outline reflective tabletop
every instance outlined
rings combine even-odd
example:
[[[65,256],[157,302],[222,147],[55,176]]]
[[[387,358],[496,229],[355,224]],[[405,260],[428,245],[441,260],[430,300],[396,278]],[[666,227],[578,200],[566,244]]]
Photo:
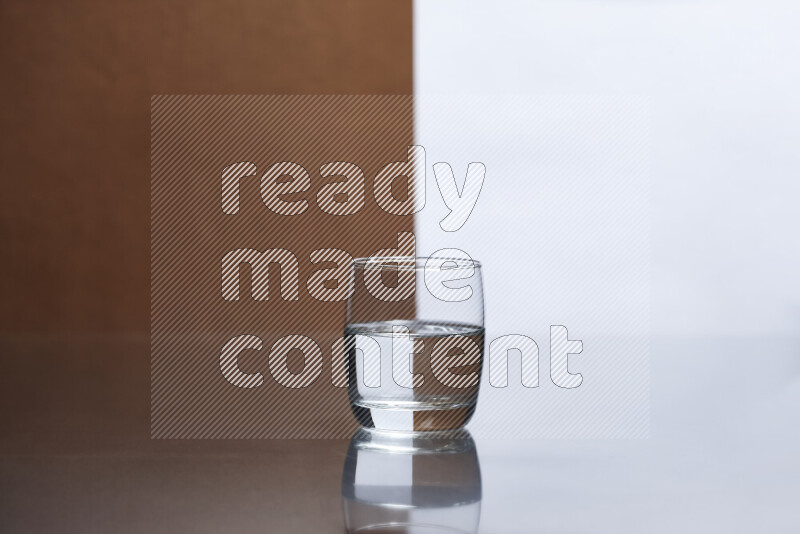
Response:
[[[7,340],[3,342],[2,414],[4,430],[0,444],[0,532],[279,532],[343,533],[348,526],[355,532],[603,533],[648,532],[800,532],[800,357],[800,343],[793,340],[690,340],[653,342],[651,362],[651,438],[638,440],[506,440],[477,438],[468,431],[449,435],[390,435],[360,430],[349,440],[168,441],[148,439],[147,340],[135,338],[45,341]],[[34,361],[42,372],[35,376],[20,360]],[[71,393],[79,383],[87,383],[80,394]]]

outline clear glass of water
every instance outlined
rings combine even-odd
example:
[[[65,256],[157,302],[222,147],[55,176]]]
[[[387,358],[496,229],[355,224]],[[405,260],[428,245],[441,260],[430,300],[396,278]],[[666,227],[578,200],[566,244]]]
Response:
[[[353,260],[353,292],[348,302],[345,336],[348,364],[348,387],[351,409],[362,427],[393,431],[441,431],[461,428],[469,421],[476,407],[484,353],[484,310],[480,262],[467,257],[373,257]]]

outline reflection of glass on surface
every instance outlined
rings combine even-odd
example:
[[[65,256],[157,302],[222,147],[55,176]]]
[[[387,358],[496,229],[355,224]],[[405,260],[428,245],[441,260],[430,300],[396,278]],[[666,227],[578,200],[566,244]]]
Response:
[[[418,534],[453,533],[476,533],[479,525],[481,501],[481,480],[479,462],[474,441],[467,431],[418,434],[391,433],[360,428],[351,440],[343,473],[342,494],[345,523],[348,533]]]

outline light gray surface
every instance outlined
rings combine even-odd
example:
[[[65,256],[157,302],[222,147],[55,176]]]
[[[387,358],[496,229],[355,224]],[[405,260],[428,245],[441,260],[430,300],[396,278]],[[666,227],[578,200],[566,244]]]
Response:
[[[800,492],[800,357],[800,340],[746,339],[653,341],[651,364],[651,438],[644,440],[475,440],[482,481],[480,532],[487,534],[540,533],[748,533],[753,532],[796,533],[800,528],[797,503]],[[55,382],[36,392],[51,408],[5,434],[0,462],[0,528],[1,532],[239,533],[342,533],[342,480],[348,442],[335,440],[168,441],[148,439],[146,412],[138,423],[115,429],[108,422],[130,406],[120,388],[147,393],[146,366],[130,365],[129,381],[102,392],[105,411],[98,413],[95,401],[73,405],[80,397],[61,404]],[[147,362],[147,340],[86,344],[61,340],[30,356],[71,384],[89,367],[101,367],[111,353],[124,363]],[[35,400],[16,362],[21,358],[7,347],[4,386],[9,399]],[[445,493],[465,477],[457,467],[425,480]],[[375,461],[369,480],[391,480],[390,474],[378,472],[382,465],[396,469],[397,463]],[[68,369],[57,365],[71,347],[86,355],[86,362],[72,357]],[[48,440],[40,427],[46,424]],[[449,496],[436,495],[438,503]]]
[[[652,404],[651,439],[645,440],[536,440],[521,442],[478,440],[484,494],[481,533],[543,532],[558,533],[696,532],[701,533],[764,532],[797,532],[800,528],[800,454],[800,342],[751,339],[717,341],[707,340],[654,342],[652,357]]]

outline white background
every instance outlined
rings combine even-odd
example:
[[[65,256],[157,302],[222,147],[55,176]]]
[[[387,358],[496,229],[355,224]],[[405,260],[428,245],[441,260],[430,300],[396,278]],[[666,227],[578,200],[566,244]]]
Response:
[[[797,206],[800,195],[800,44],[800,1],[636,1],[616,0],[493,2],[435,0],[415,3],[415,94],[475,94],[492,95],[545,94],[649,95],[652,108],[652,237],[652,333],[657,336],[743,336],[759,334],[796,335],[800,332],[800,219]],[[531,177],[497,176],[488,167],[487,183],[507,182],[520,197],[543,198],[554,184]],[[477,250],[497,233],[480,201],[468,225],[485,229],[471,244]],[[430,206],[419,214],[418,237],[426,243],[427,233],[439,231]],[[418,138],[425,138],[431,125],[422,113],[418,118]],[[496,143],[514,145],[514,139],[496,131]],[[509,317],[525,313],[526,309],[507,309]],[[537,228],[531,225],[528,236],[535,240]],[[487,285],[498,274],[488,272]]]
[[[800,396],[800,261],[798,199],[800,195],[800,1],[650,1],[616,0],[496,2],[435,0],[415,2],[415,81],[417,94],[535,94],[649,95],[652,114],[650,170],[651,438],[639,441],[549,440],[501,441],[478,438],[484,489],[481,532],[798,532],[800,524],[796,503],[800,490],[799,430]],[[479,202],[468,225],[474,225],[468,250],[490,250],[496,235]],[[437,246],[442,238],[431,203],[418,219],[417,234],[423,249]],[[489,323],[527,316],[529,306],[513,302],[493,308]],[[550,183],[534,178],[513,181],[521,195],[547,196]],[[418,116],[418,138],[425,138],[434,123]],[[486,271],[486,288],[497,287],[502,273]],[[536,240],[535,224],[518,238]],[[494,176],[488,167],[486,182],[515,178]]]

